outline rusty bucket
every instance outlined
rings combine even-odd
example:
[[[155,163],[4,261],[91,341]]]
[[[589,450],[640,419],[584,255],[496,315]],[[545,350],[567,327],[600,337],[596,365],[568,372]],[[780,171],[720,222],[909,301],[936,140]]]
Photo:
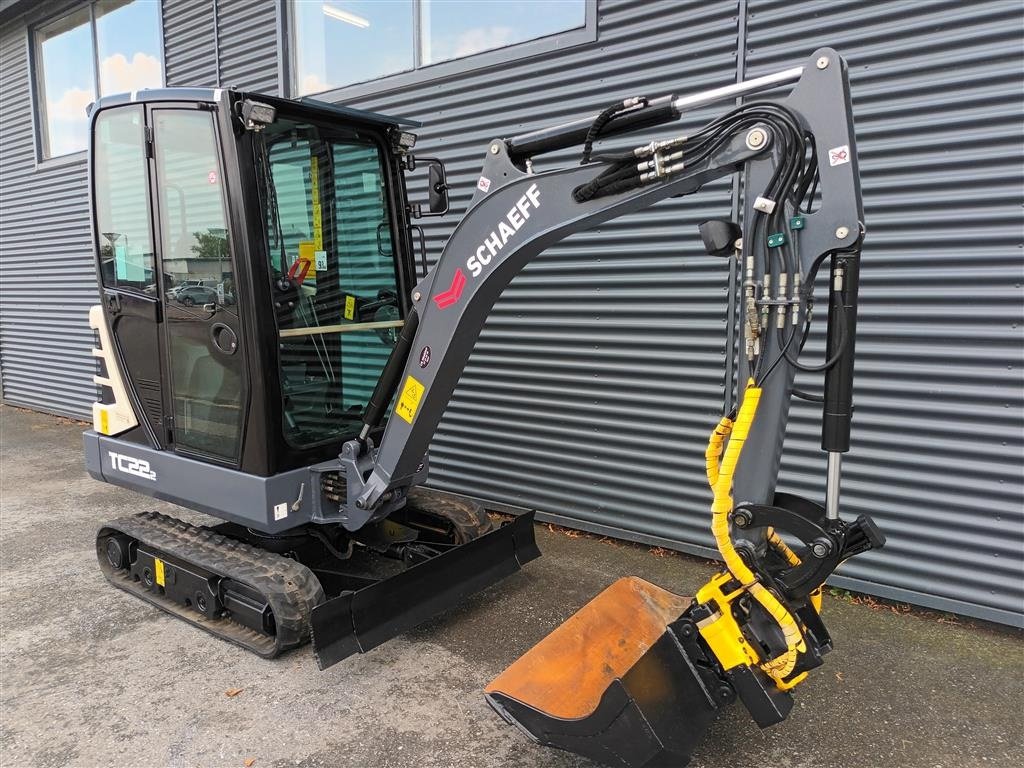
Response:
[[[608,765],[635,768],[684,765],[721,706],[734,700],[732,689],[722,689],[710,663],[696,641],[696,627],[683,616],[692,601],[639,578],[629,576],[613,583],[492,681],[485,689],[486,699],[504,719],[520,728],[538,743],[575,752]]]

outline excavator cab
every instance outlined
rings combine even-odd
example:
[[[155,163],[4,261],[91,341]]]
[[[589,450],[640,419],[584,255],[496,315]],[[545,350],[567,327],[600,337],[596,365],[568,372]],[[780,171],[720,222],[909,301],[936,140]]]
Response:
[[[403,171],[409,122],[321,105],[314,106],[226,91],[148,91],[134,97],[104,98],[93,107],[93,189],[105,323],[124,362],[125,392],[137,394],[142,416],[133,420],[130,405],[108,391],[95,408],[109,420],[138,421],[121,439],[255,475],[269,476],[336,455],[341,444],[358,433],[364,408],[407,314],[410,285],[415,278]]]

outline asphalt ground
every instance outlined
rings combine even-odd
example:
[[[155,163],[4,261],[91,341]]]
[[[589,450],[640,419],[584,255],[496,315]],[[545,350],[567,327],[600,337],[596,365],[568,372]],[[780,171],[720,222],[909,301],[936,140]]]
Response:
[[[373,651],[319,673],[308,646],[269,662],[210,636],[108,585],[96,567],[93,537],[102,521],[134,511],[156,509],[200,523],[210,519],[91,480],[83,470],[79,423],[4,407],[0,421],[0,766],[172,766],[414,768],[582,768],[591,762],[533,745],[489,710],[480,691],[490,679],[616,578],[633,573],[682,594],[691,594],[715,569],[709,561],[537,526],[537,538],[545,556],[457,609]],[[919,767],[1024,766],[1024,641],[1019,631],[852,597],[827,595],[823,612],[837,648],[796,692],[796,706],[786,723],[760,732],[740,705],[733,706],[714,724],[690,765],[700,768],[839,768],[886,766]]]

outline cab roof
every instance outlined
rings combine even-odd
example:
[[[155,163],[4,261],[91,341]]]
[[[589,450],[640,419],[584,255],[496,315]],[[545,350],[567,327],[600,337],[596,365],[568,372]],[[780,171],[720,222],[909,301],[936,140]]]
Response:
[[[97,110],[130,103],[181,102],[220,102],[227,94],[236,99],[250,98],[267,103],[278,109],[327,113],[353,120],[387,126],[414,128],[422,126],[419,121],[362,110],[305,97],[295,100],[257,93],[226,88],[197,88],[176,87],[172,88],[147,89],[133,92],[103,96],[91,104],[88,111],[90,115]]]

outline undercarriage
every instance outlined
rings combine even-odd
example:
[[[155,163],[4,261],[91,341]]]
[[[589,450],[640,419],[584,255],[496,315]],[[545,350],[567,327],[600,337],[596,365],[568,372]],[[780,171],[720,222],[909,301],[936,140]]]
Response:
[[[496,522],[478,505],[461,497],[418,487],[401,513],[351,534],[340,526],[308,525],[273,536],[229,521],[210,527],[195,526],[152,511],[110,521],[98,532],[96,544],[100,568],[112,584],[210,633],[269,659],[311,640],[321,669],[358,652],[365,652],[510,574],[540,554],[533,540],[531,512],[508,522]]]

